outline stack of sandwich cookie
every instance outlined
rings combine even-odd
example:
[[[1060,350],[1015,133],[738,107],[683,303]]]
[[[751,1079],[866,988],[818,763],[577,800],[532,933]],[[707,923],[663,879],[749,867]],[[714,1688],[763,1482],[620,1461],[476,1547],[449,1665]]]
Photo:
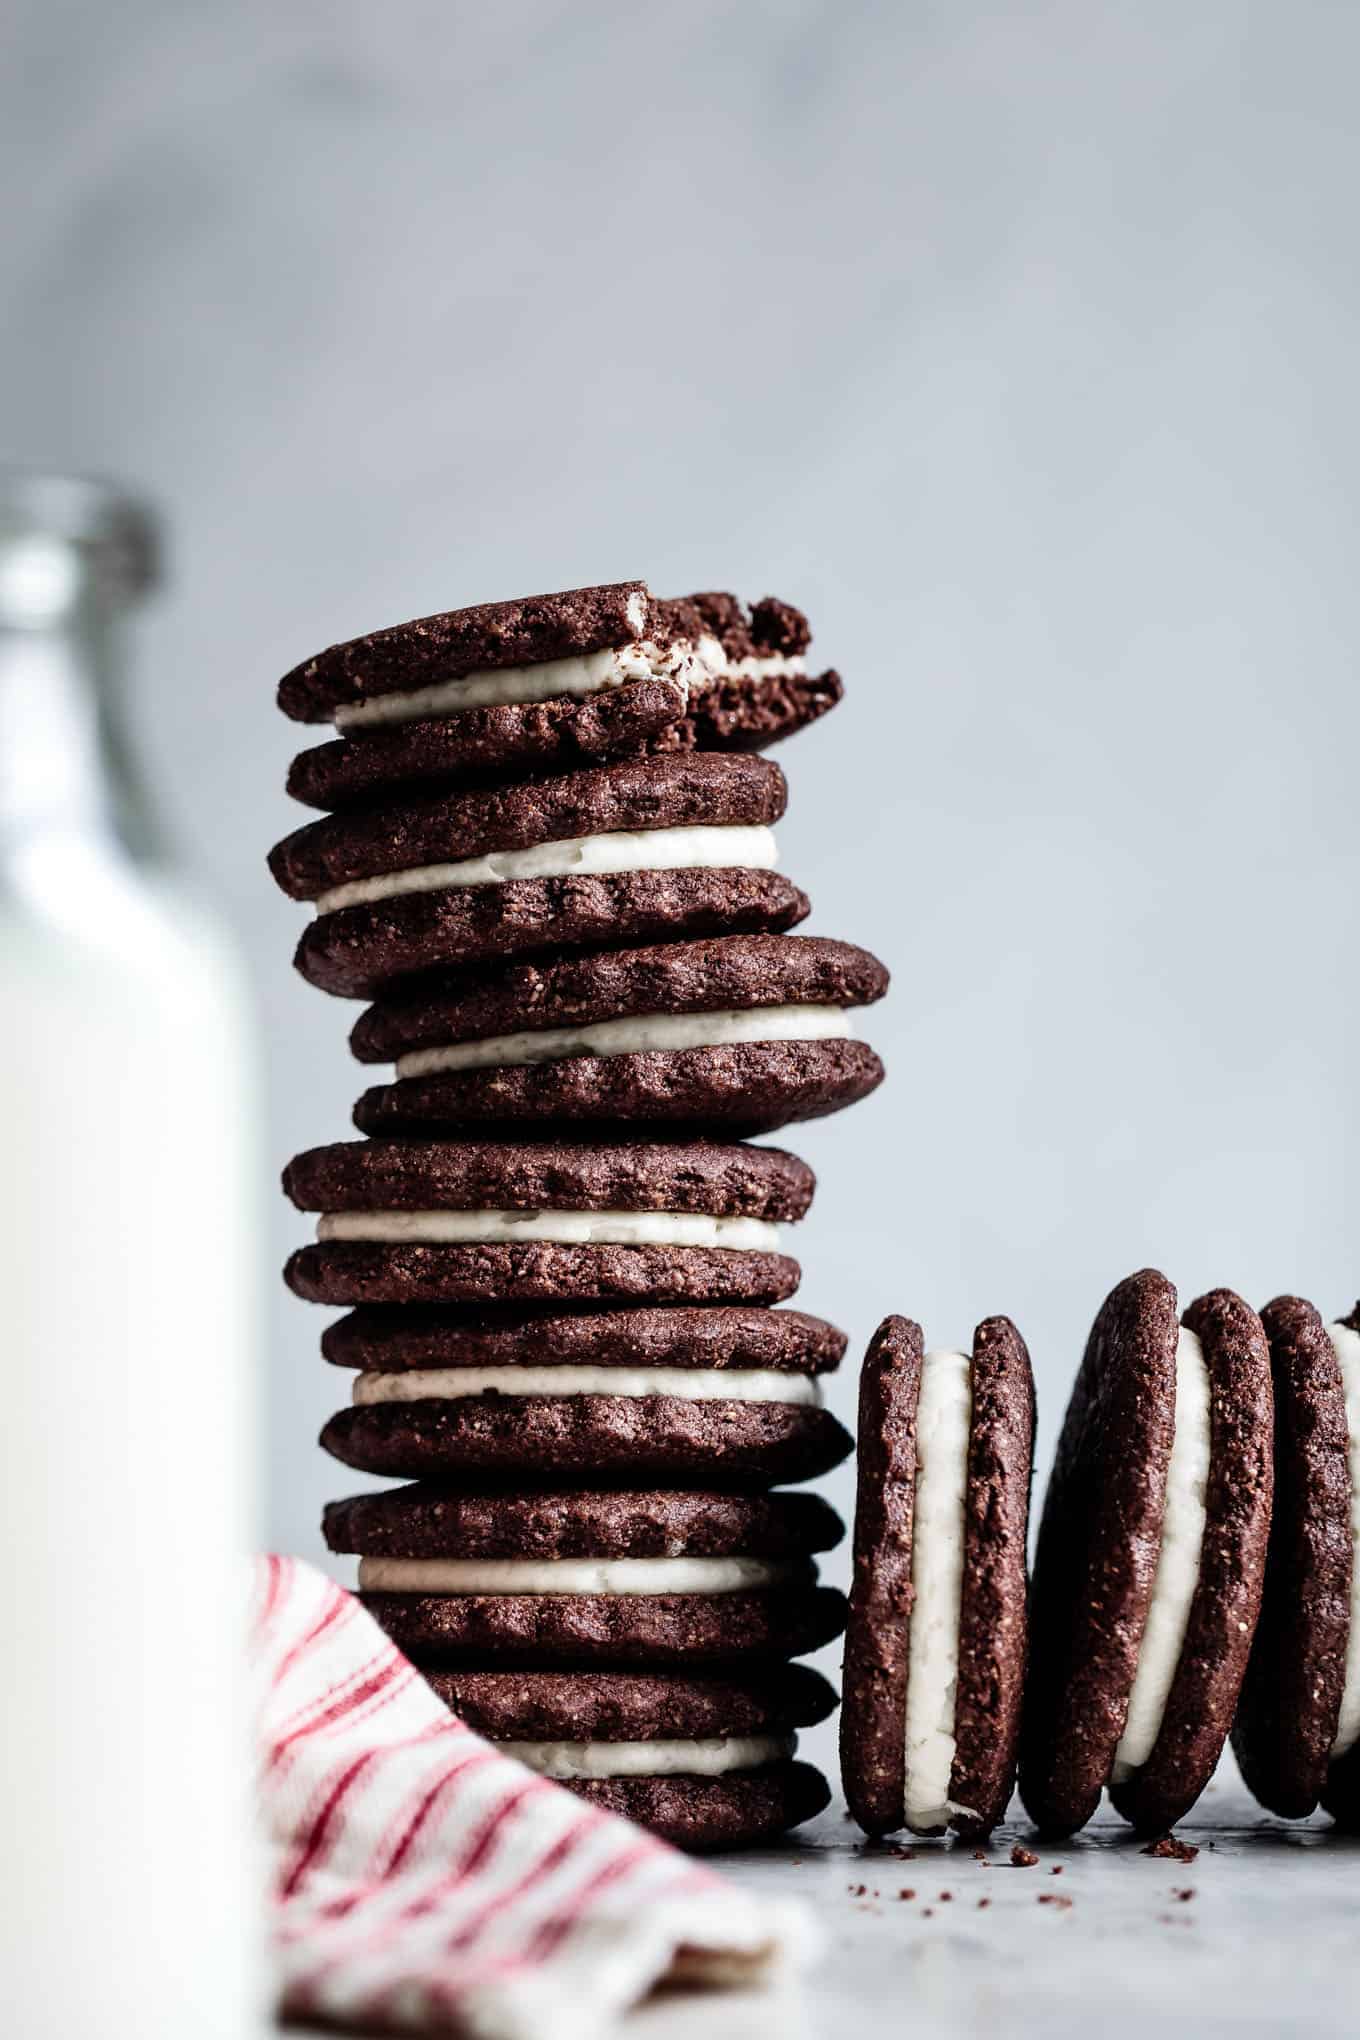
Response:
[[[873,1836],[905,1827],[925,1835],[951,1827],[964,1836],[984,1838],[1004,1816],[1014,1781],[1026,1664],[1026,1543],[1035,1415],[1032,1374],[1026,1345],[1009,1318],[991,1317],[976,1328],[971,1353],[926,1350],[918,1324],[892,1316],[881,1325],[867,1353],[860,1384],[858,1484],[852,1589],[846,1641],[841,1738],[843,1783],[852,1815]]]
[[[1212,1773],[1232,1723],[1262,1600],[1273,1481],[1271,1363],[1261,1319],[1239,1296],[1222,1289],[1203,1296],[1180,1318],[1175,1289],[1163,1274],[1147,1269],[1118,1285],[1096,1318],[1066,1414],[1040,1526],[1031,1603],[1031,1664],[1021,1748],[1020,1789],[1035,1825],[1049,1835],[1070,1835],[1092,1816],[1106,1787],[1117,1810],[1141,1832],[1164,1833],[1195,1803]]]
[[[826,1683],[790,1662],[840,1632],[844,1599],[817,1584],[814,1559],[840,1532],[824,1504],[769,1489],[822,1473],[851,1449],[819,1389],[846,1344],[832,1325],[784,1308],[800,1277],[780,1230],[806,1213],[814,1178],[795,1156],[742,1140],[842,1108],[881,1082],[879,1058],[851,1034],[851,1011],[882,996],[887,973],[852,944],[788,935],[809,902],[774,869],[784,775],[758,752],[834,706],[840,680],[807,671],[807,622],[785,603],[708,595],[663,602],[627,583],[438,615],[332,648],[286,676],[279,702],[297,720],[335,722],[338,735],[295,760],[289,790],[325,814],[280,843],[269,861],[282,889],[317,908],[296,963],[319,988],[372,1001],[351,1037],[360,1061],[393,1066],[354,1108],[362,1135],[297,1156],[284,1183],[319,1235],[290,1258],[286,1277],[299,1296],[349,1311],[322,1338],[327,1359],[354,1372],[353,1400],[325,1426],[322,1444],[348,1466],[415,1484],[331,1506],[325,1525],[331,1548],[360,1556],[360,1589],[380,1621],[467,1719],[539,1769],[695,1848],[756,1839],[808,1817],[826,1798],[821,1778],[792,1759],[792,1737],[832,1704]]]
[[[1270,1811],[1287,1818],[1304,1818],[1320,1804],[1346,1829],[1360,1828],[1360,1435],[1360,1305],[1348,1317],[1327,1325],[1312,1303],[1283,1295],[1261,1313],[1270,1349],[1276,1416],[1275,1495],[1262,1608],[1232,1733],[1233,1746],[1248,1786]]]

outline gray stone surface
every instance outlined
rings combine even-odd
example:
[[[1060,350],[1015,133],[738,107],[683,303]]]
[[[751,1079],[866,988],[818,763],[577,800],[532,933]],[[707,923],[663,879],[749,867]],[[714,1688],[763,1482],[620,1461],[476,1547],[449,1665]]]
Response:
[[[785,1850],[723,1861],[722,1868],[746,1885],[808,1900],[826,1936],[826,1952],[802,1985],[779,1994],[667,2000],[645,2008],[628,2023],[635,2040],[749,2040],[778,2031],[788,2040],[841,2040],[846,2034],[896,2032],[917,2040],[1090,2040],[1147,2040],[1148,2033],[1174,2031],[1216,2040],[1268,2035],[1324,2040],[1355,2033],[1355,1918],[1360,1899],[1360,1841],[1336,1835],[1325,1822],[1290,1826],[1262,1817],[1226,1764],[1214,1786],[1177,1835],[1201,1849],[1192,1866],[1147,1858],[1113,1815],[1102,1814],[1084,1836],[1062,1846],[1037,1845],[1038,1865],[1017,1870],[1008,1863],[1011,1839],[1033,1840],[1022,1820],[998,1833],[985,1866],[965,1846],[916,1843],[911,1862],[851,1839],[857,1832],[832,1809]]]

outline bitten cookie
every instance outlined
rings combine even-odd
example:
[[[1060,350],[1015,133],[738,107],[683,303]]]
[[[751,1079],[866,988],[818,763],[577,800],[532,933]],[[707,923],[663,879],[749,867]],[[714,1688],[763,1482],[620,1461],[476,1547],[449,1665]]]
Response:
[[[658,602],[641,583],[623,583],[428,617],[331,648],[284,677],[279,705],[298,720],[335,720],[342,737],[299,754],[289,775],[289,791],[307,804],[329,809],[368,805],[402,790],[541,776],[640,752],[757,749],[784,738],[833,707],[843,691],[837,674],[807,672],[808,623],[793,606],[767,597],[749,611],[726,593]]]
[[[1118,1285],[1097,1315],[1067,1412],[1040,1527],[1031,1604],[1031,1665],[1021,1749],[1020,1790],[1033,1821],[1048,1835],[1068,1835],[1090,1819],[1107,1784],[1116,1809],[1141,1832],[1164,1832],[1190,1809],[1209,1780],[1232,1721],[1260,1609],[1271,1507],[1273,1466],[1270,1356],[1261,1320],[1238,1296],[1218,1289],[1199,1299],[1179,1321],[1175,1288],[1158,1271],[1144,1270]]]
[[[883,996],[888,972],[863,949],[825,938],[752,934],[572,956],[482,970],[381,1001],[360,1017],[350,1040],[360,1061],[396,1063],[396,1082],[368,1090],[355,1106],[355,1124],[370,1134],[463,1130],[480,1126],[657,1125],[751,1135],[836,1111],[869,1093],[883,1078],[878,1055],[850,1034],[849,1010]]]
[[[990,1318],[977,1327],[971,1354],[925,1350],[920,1327],[893,1316],[880,1325],[866,1357],[860,1385],[858,1486],[841,1726],[842,1777],[851,1812],[868,1834],[899,1830],[984,1836],[1003,1818],[1014,1780],[1026,1659],[1026,1539],[1034,1428],[1033,1384],[1027,1347],[1009,1318]]]
[[[1284,1295],[1267,1305],[1261,1316],[1270,1347],[1275,1405],[1275,1479],[1274,1504],[1261,1612],[1231,1737],[1247,1785],[1267,1809],[1286,1818],[1303,1818],[1320,1803],[1345,1827],[1360,1827],[1360,1578],[1355,1547],[1360,1528],[1360,1306],[1346,1318],[1327,1325],[1310,1302]]]

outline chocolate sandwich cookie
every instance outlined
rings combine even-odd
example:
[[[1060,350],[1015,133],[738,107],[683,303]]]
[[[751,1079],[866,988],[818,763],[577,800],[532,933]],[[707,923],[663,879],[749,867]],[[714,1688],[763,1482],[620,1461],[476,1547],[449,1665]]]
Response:
[[[1275,1409],[1275,1478],[1274,1505],[1260,1618],[1232,1732],[1233,1747],[1249,1788],[1268,1809],[1286,1818],[1303,1818],[1320,1803],[1345,1827],[1360,1827],[1360,1576],[1355,1547],[1360,1528],[1360,1311],[1329,1325],[1306,1300],[1283,1295],[1261,1312],[1271,1354]]]
[[[798,1730],[827,1718],[837,1702],[833,1687],[806,1665],[789,1665],[703,1676],[676,1671],[429,1670],[425,1677],[441,1699],[473,1728],[535,1771],[644,1825],[679,1847],[697,1851],[748,1845],[771,1838],[822,1810],[830,1797],[825,1781],[811,1766],[793,1761]]]
[[[797,1287],[799,1267],[780,1250],[779,1222],[801,1218],[811,1200],[815,1180],[806,1165],[782,1150],[710,1143],[424,1142],[342,1142],[297,1156],[284,1173],[284,1189],[299,1209],[319,1212],[318,1243],[292,1255],[285,1276],[297,1294],[327,1304],[713,1303],[782,1301]]]
[[[700,756],[640,760],[508,787],[405,800],[392,808],[328,816],[295,832],[271,852],[270,867],[283,891],[314,902],[318,918],[304,935],[295,959],[302,974],[322,988],[345,994],[374,992],[394,978],[552,948],[618,945],[657,938],[787,927],[807,910],[801,895],[773,874],[776,850],[770,825],[785,811],[786,787],[778,767],[764,758]]]
[[[407,1306],[358,1308],[326,1328],[320,1344],[326,1359],[336,1366],[382,1373],[440,1367],[571,1366],[769,1370],[817,1376],[837,1368],[845,1354],[846,1334],[825,1321],[795,1310],[740,1306],[610,1309],[495,1306],[483,1309]]]
[[[1020,1790],[1034,1823],[1051,1836],[1070,1834],[1090,1819],[1107,1784],[1116,1809],[1141,1832],[1165,1832],[1192,1807],[1214,1769],[1233,1718],[1261,1603],[1272,1495],[1272,1408],[1270,1356],[1260,1318],[1237,1295],[1222,1289],[1207,1293],[1178,1319],[1176,1290],[1163,1274],[1144,1269],[1115,1288],[1096,1318],[1067,1411],[1040,1527],[1031,1604],[1032,1663],[1022,1732]]]
[[[868,1094],[882,1079],[882,1065],[872,1049],[851,1037],[848,1010],[883,996],[888,974],[876,958],[850,944],[816,937],[746,935],[502,966],[384,1000],[361,1015],[350,1040],[360,1061],[396,1063],[396,1082],[367,1091],[355,1107],[355,1124],[370,1134],[493,1126],[553,1126],[622,1123],[758,1133],[837,1110]]]
[[[330,809],[371,804],[401,789],[543,775],[645,751],[752,750],[771,744],[825,713],[842,695],[839,675],[806,672],[807,620],[790,605],[767,597],[750,610],[726,593],[658,602],[641,583],[623,583],[432,616],[332,648],[287,675],[279,690],[280,707],[298,720],[336,722],[342,738],[300,754],[289,775],[289,791],[307,804]]]
[[[831,1640],[843,1626],[844,1596],[817,1583],[814,1554],[838,1542],[842,1527],[834,1512],[816,1496],[793,1494],[734,1495],[712,1491],[493,1490],[482,1494],[424,1482],[328,1505],[322,1527],[331,1550],[360,1553],[360,1598],[409,1658],[423,1667],[670,1670],[799,1656]]]
[[[321,1441],[335,1456],[366,1471],[412,1476],[453,1471],[507,1479],[528,1464],[539,1478],[692,1481],[749,1488],[820,1473],[847,1455],[851,1440],[822,1404],[819,1376],[839,1363],[845,1339],[833,1326],[795,1312],[734,1308],[650,1309],[583,1312],[434,1311],[411,1308],[355,1311],[322,1337],[327,1358],[358,1369],[351,1408],[330,1419]]]
[[[1005,1316],[987,1319],[976,1328],[971,1353],[925,1350],[920,1327],[906,1318],[889,1317],[874,1335],[861,1376],[853,1576],[846,1641],[841,1738],[842,1776],[851,1813],[868,1834],[900,1830],[985,1836],[1003,1818],[1013,1785],[1026,1665],[1026,1541],[1035,1413],[1030,1357],[1020,1333]]]

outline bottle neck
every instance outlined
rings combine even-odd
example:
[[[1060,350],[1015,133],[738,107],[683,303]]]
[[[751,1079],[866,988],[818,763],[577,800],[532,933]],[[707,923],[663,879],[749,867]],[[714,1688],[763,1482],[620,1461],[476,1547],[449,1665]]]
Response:
[[[7,861],[45,840],[77,838],[142,862],[154,853],[154,836],[130,769],[120,721],[121,619],[107,610],[93,614],[92,606],[41,630],[0,628],[0,853]]]

